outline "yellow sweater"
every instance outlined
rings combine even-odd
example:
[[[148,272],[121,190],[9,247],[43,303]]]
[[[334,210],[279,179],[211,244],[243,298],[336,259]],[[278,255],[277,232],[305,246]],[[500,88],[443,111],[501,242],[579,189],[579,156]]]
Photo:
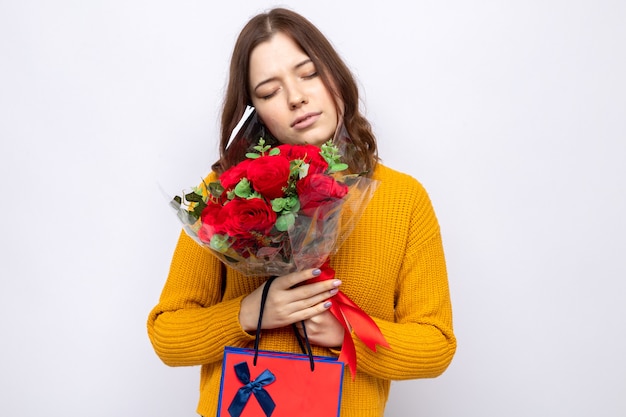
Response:
[[[420,183],[411,177],[379,164],[372,177],[381,182],[354,231],[335,255],[331,257],[331,264],[342,283],[341,290],[374,319],[392,348],[380,348],[373,353],[355,337],[358,361],[356,379],[352,380],[346,367],[341,408],[341,417],[383,417],[391,380],[437,377],[450,365],[456,348],[446,268],[439,226],[428,195]],[[200,397],[197,412],[207,417],[216,415],[224,346],[252,347],[254,338],[239,326],[238,316],[241,299],[263,283],[264,278],[246,277],[227,267],[223,298],[222,295],[221,265],[217,258],[182,232],[174,253],[168,278],[159,302],[151,312],[148,321],[148,334],[155,350],[164,363],[171,366],[201,365]],[[260,349],[300,352],[291,328],[264,330]],[[315,355],[337,356],[337,352],[314,346]]]

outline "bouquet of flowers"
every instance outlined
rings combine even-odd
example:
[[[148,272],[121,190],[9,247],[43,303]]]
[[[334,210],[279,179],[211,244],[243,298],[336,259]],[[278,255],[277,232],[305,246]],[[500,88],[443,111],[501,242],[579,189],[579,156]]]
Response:
[[[284,144],[272,147],[261,136],[247,153],[244,160],[222,173],[217,180],[203,183],[180,196],[173,197],[172,203],[188,235],[208,249],[224,263],[247,276],[281,276],[298,270],[321,268],[323,274],[310,282],[334,278],[334,273],[328,261],[350,234],[376,189],[378,182],[362,175],[345,173],[349,167],[342,161],[338,146],[332,139],[321,146]],[[340,291],[334,298],[331,311],[345,328],[344,348],[339,359],[348,362],[353,375],[356,371],[356,354],[351,334],[352,330],[374,351],[377,345],[389,347],[373,320]]]
[[[341,162],[337,147],[330,141],[318,148],[312,145],[282,145],[272,148],[261,138],[247,158],[223,173],[217,181],[203,184],[182,196],[175,197],[173,203],[189,235],[202,245],[208,248],[226,264],[248,276],[283,275],[297,270],[318,267],[338,248],[351,231],[376,186],[376,182],[359,175],[340,175],[348,166]]]

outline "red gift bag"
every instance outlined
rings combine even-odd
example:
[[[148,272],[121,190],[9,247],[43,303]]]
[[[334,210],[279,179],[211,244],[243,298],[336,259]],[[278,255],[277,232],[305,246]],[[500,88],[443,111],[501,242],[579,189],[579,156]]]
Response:
[[[224,354],[217,417],[328,417],[339,416],[343,381],[344,363],[332,357],[313,356],[303,323],[304,336],[306,345],[298,338],[302,351],[309,354],[300,354],[258,350],[264,306],[271,283],[277,277],[270,277],[263,288],[254,349],[226,347]],[[294,334],[299,335],[294,326]]]
[[[335,358],[319,356],[313,357],[315,366],[311,369],[309,356],[301,354],[266,351],[258,351],[258,358],[254,366],[255,349],[225,347],[217,417],[330,417],[339,416],[344,368],[344,364]]]

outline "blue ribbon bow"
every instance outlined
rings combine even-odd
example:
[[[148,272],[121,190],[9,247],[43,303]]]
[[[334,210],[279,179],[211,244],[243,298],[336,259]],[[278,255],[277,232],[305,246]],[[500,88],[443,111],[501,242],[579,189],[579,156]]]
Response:
[[[271,397],[263,387],[272,383],[276,380],[276,377],[267,369],[260,374],[255,381],[251,381],[249,369],[247,362],[243,362],[234,366],[237,377],[244,385],[237,392],[228,409],[229,414],[233,417],[239,417],[248,401],[251,394],[253,394],[267,417],[270,417],[274,410],[275,404]]]

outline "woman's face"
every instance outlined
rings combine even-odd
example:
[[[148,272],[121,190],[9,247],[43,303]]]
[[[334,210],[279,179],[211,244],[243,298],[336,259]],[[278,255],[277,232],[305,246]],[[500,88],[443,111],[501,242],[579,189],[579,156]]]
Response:
[[[314,64],[310,59],[288,35],[278,32],[268,41],[260,44],[253,49],[250,58],[249,80],[252,102],[264,124],[281,143],[298,144],[310,144],[319,146],[333,137],[338,123],[337,110],[332,96],[318,75]]]

